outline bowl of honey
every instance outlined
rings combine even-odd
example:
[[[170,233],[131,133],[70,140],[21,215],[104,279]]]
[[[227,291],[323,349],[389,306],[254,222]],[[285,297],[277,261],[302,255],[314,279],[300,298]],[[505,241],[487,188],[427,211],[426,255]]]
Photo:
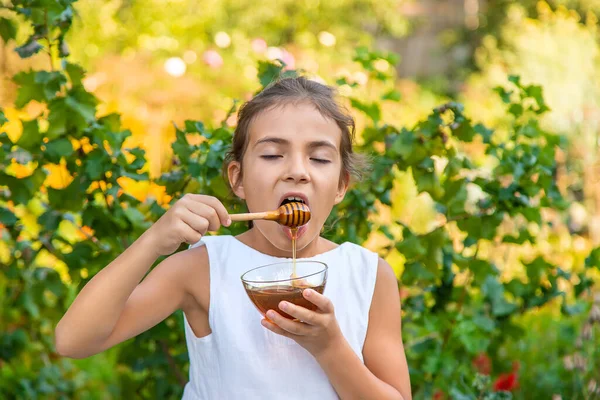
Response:
[[[290,260],[261,266],[250,270],[243,274],[241,279],[249,299],[264,317],[268,310],[274,310],[284,317],[290,319],[294,318],[279,309],[279,302],[284,301],[315,311],[318,307],[303,297],[303,290],[311,289],[323,294],[327,280],[328,268],[325,263],[317,261],[295,261]]]

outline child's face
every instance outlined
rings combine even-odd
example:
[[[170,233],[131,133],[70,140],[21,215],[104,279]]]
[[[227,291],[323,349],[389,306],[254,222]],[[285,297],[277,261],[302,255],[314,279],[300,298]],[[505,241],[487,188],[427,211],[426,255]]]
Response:
[[[333,207],[343,199],[347,188],[347,179],[341,179],[342,162],[340,153],[341,131],[335,122],[322,116],[311,103],[299,103],[278,107],[261,113],[250,125],[247,148],[242,161],[242,180],[234,190],[237,195],[245,200],[250,212],[256,212],[276,210],[287,196],[294,196],[303,198],[311,210],[311,219],[307,225],[299,229],[297,248],[302,249],[319,235],[322,227]],[[290,249],[290,229],[269,221],[255,221],[256,228],[276,247],[283,250]],[[234,181],[239,171],[239,165],[234,162],[229,167],[230,178]]]

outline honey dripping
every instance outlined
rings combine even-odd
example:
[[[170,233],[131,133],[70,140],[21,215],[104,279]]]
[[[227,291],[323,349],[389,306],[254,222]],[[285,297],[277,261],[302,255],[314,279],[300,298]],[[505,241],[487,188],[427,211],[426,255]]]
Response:
[[[291,278],[293,279],[297,278],[296,265],[296,243],[298,228],[293,228],[291,229],[292,243],[292,254],[293,270]]]

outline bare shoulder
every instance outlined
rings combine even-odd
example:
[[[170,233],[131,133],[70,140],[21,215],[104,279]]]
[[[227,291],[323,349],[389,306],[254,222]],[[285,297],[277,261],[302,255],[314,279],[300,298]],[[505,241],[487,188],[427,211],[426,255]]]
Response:
[[[378,260],[377,275],[377,281],[376,285],[394,286],[394,287],[397,292],[397,279],[394,271],[390,264],[385,260],[379,256]]]
[[[376,275],[376,281],[370,311],[370,318],[371,322],[380,320],[381,318],[386,319],[391,316],[394,320],[400,315],[400,298],[398,288],[398,282],[394,270],[387,261],[379,256]]]
[[[205,245],[185,250],[175,254],[164,261],[169,263],[167,268],[172,270],[175,278],[184,290],[186,297],[184,300],[184,308],[189,307],[189,303],[196,303],[204,309],[208,309],[210,280],[208,252]]]

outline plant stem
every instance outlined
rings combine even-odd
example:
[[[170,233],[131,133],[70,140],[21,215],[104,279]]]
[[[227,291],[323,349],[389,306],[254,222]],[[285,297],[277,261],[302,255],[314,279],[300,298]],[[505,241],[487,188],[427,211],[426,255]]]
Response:
[[[45,36],[48,46],[48,52],[50,64],[50,70],[54,72],[54,68],[52,54],[52,44],[50,38],[50,30],[48,24],[48,13],[47,8],[44,12],[44,21],[46,29],[46,36]]]

